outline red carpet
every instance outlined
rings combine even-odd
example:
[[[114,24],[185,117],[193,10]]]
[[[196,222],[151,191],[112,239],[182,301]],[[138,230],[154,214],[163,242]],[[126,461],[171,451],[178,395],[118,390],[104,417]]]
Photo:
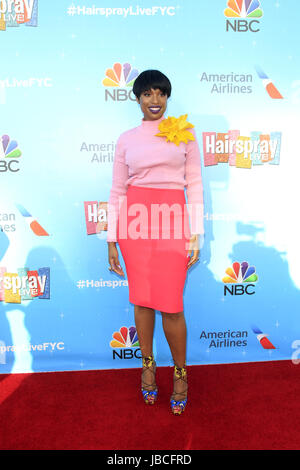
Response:
[[[172,416],[168,404],[171,389],[173,368],[157,368],[157,381],[159,388],[159,401],[152,407],[144,405],[139,392],[140,369],[98,371],[0,375],[0,449],[48,449],[169,450],[205,449],[210,450],[235,449],[300,449],[299,408],[298,399],[300,395],[300,368],[289,361],[224,365],[192,366],[188,368],[190,392],[188,406],[183,416]]]

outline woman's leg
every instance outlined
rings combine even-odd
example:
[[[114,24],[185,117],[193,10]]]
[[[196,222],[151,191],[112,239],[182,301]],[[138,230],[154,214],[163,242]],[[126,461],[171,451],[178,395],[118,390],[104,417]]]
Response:
[[[182,367],[185,365],[186,357],[186,334],[187,334],[185,321],[184,312],[174,313],[166,313],[162,312],[162,322],[165,335],[170,348],[171,352],[174,362],[178,367]]]
[[[181,312],[173,314],[161,312],[162,314],[162,320],[164,332],[171,351],[171,352],[175,365],[181,368],[185,366],[186,356],[186,337],[187,333],[184,312]],[[174,391],[175,395],[174,398],[177,402],[177,400],[182,400],[187,390],[187,384],[183,379],[179,379],[174,382]]]
[[[140,348],[143,356],[148,356],[152,355],[153,351],[153,337],[155,318],[155,309],[135,305],[134,308],[135,322]]]
[[[137,331],[138,338],[142,356],[147,357],[153,354],[153,336],[155,320],[155,310],[151,308],[135,305],[134,307],[135,323]],[[142,382],[146,384],[153,384],[153,386],[148,386],[146,390],[155,390],[156,386],[153,373],[153,365],[148,368],[144,368],[142,376]]]

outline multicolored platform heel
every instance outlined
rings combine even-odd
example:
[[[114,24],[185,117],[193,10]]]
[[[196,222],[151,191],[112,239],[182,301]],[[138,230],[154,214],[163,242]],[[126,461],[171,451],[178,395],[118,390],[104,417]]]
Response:
[[[181,380],[185,382],[186,384],[186,389],[182,392],[174,392],[174,390],[170,400],[171,408],[174,415],[179,415],[183,413],[185,409],[187,402],[187,392],[188,388],[187,381],[187,374],[186,365],[181,368],[180,368],[175,365],[174,368],[174,386],[176,381]],[[178,400],[178,395],[181,399],[182,396],[182,399]]]
[[[142,384],[141,388],[143,396],[143,398],[146,404],[150,404],[153,405],[156,401],[157,399],[158,389],[156,385],[155,379],[156,367],[156,363],[154,359],[153,355],[147,357],[143,356],[142,359],[143,368],[142,377]],[[143,375],[146,370],[150,370],[153,375],[154,379],[152,383],[151,384],[147,383],[143,380]],[[151,370],[150,367],[154,367]]]

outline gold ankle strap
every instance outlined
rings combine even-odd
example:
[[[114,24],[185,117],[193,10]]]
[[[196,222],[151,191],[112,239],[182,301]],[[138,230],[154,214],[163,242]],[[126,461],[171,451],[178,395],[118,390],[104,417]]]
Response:
[[[181,368],[176,365],[174,367],[174,375],[178,378],[185,378],[187,374],[186,365],[185,365]]]
[[[154,356],[152,355],[148,356],[142,356],[142,359],[143,367],[149,367],[153,366],[154,362]]]

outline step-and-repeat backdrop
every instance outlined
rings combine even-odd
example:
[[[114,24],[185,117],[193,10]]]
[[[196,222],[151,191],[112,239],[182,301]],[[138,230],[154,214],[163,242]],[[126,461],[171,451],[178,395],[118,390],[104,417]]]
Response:
[[[134,306],[128,301],[128,280],[108,270],[107,227],[107,203],[111,185],[113,160],[116,141],[121,132],[140,124],[142,114],[132,92],[133,81],[144,69],[159,69],[169,77],[173,87],[166,116],[188,115],[188,121],[194,124],[201,152],[205,208],[205,235],[200,261],[188,271],[184,295],[184,307],[188,330],[187,364],[215,364],[289,359],[297,365],[300,345],[299,181],[300,168],[299,149],[300,94],[299,25],[300,3],[296,0],[154,0],[0,0],[0,42],[1,46],[0,105],[0,373],[99,369],[140,367],[140,350],[134,323]],[[159,365],[172,365],[171,356],[161,325],[161,314],[157,311],[154,341],[154,351]],[[126,268],[119,249],[121,265]]]

